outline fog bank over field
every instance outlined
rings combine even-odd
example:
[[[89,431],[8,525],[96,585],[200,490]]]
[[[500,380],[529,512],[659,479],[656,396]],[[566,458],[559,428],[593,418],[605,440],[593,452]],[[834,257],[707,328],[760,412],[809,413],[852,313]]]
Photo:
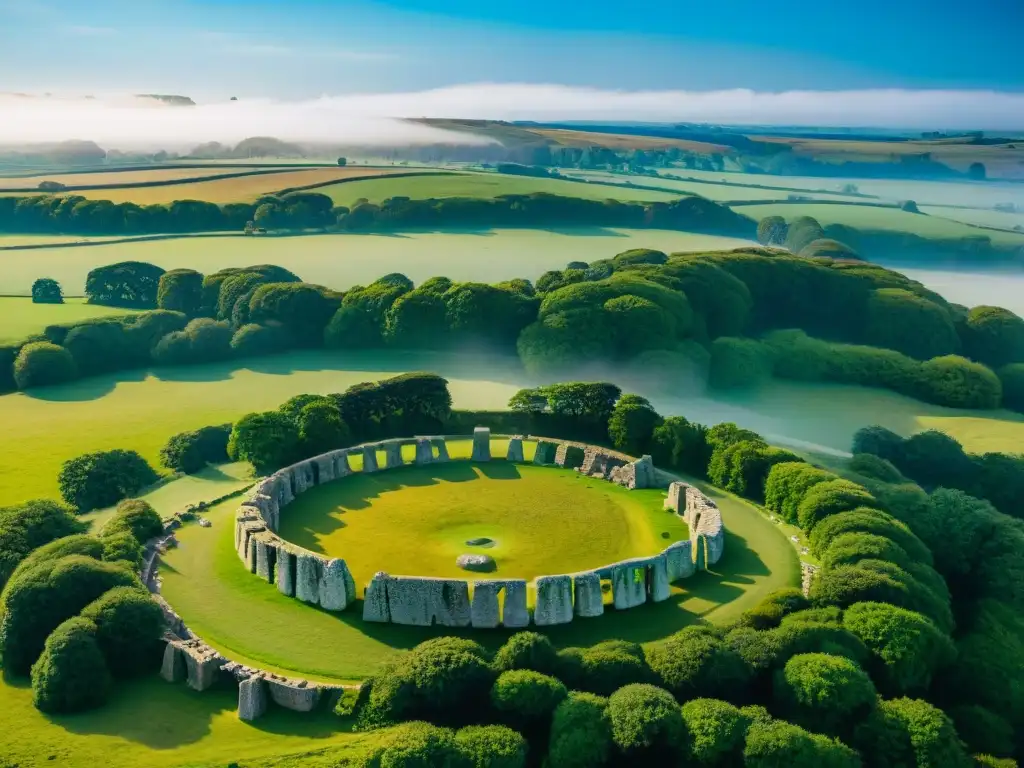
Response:
[[[971,90],[865,90],[760,92],[744,89],[713,91],[615,91],[550,84],[500,84],[478,83],[415,92],[350,94],[300,101],[257,99],[183,106],[167,104],[154,99],[126,97],[70,98],[0,94],[0,145],[85,139],[120,148],[177,147],[212,141],[235,143],[249,136],[272,136],[286,141],[381,146],[447,143],[488,143],[485,138],[451,132],[400,119],[421,117],[553,121],[580,120],[731,123],[735,124],[857,126],[900,128],[1016,130],[1024,129],[1024,93]]]

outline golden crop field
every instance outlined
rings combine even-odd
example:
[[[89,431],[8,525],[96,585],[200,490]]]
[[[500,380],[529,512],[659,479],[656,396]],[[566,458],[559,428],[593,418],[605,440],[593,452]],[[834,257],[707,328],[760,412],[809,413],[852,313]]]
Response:
[[[562,145],[574,147],[600,146],[612,149],[638,149],[647,150],[668,149],[677,147],[684,150],[707,153],[714,152],[728,154],[734,151],[730,147],[711,143],[678,139],[562,129],[530,129],[531,132],[557,142]]]
[[[227,174],[234,174],[251,170],[255,173],[279,172],[279,169],[251,169],[218,166],[202,168],[151,168],[139,170],[111,171],[101,171],[81,173],[68,173],[38,174],[30,176],[0,176],[0,188],[16,190],[37,191],[39,182],[50,181],[57,182],[70,187],[90,187],[113,186],[151,182],[223,176]]]

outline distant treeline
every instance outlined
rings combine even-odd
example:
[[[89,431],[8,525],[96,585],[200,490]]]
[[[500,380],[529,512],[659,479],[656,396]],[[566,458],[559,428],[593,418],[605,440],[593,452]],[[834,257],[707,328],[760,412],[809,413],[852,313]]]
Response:
[[[459,350],[486,350],[518,355],[528,370],[544,375],[572,373],[594,365],[611,366],[623,376],[671,391],[752,387],[772,376],[811,381],[833,381],[888,388],[936,404],[967,408],[1019,407],[1024,398],[1024,320],[1003,308],[954,306],[905,276],[871,264],[822,256],[801,257],[757,247],[724,252],[670,255],[642,248],[590,263],[571,262],[566,269],[546,272],[535,283],[520,279],[489,285],[435,277],[417,286],[400,273],[342,292],[303,282],[287,269],[271,265],[226,269],[207,276],[186,268],[166,272],[150,263],[124,262],[90,271],[85,288],[90,302],[155,310],[121,318],[106,318],[48,327],[40,337],[0,349],[0,389],[28,388],[122,368],[196,363],[274,353],[293,348]]]

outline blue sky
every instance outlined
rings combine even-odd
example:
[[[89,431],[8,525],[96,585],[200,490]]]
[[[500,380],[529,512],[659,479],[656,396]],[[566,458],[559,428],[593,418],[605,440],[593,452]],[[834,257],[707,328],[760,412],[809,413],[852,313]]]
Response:
[[[1024,67],[1019,52],[1024,13],[1023,0],[976,0],[968,5],[941,0],[771,0],[617,0],[398,0],[374,3],[332,0],[0,0],[0,90],[39,92],[170,92],[217,100],[228,95],[301,98],[358,92],[414,91],[466,83],[555,83],[569,86],[633,90],[711,90],[742,87],[759,91],[888,88],[985,89],[1024,92]]]

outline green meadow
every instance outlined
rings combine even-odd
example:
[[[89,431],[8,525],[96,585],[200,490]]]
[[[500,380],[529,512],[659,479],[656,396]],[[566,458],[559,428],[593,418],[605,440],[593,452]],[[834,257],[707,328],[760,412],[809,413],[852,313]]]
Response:
[[[20,341],[30,336],[41,333],[47,325],[62,323],[71,323],[101,317],[130,314],[134,310],[90,304],[81,298],[65,299],[64,304],[37,304],[27,297],[0,296],[0,343],[6,343]]]

